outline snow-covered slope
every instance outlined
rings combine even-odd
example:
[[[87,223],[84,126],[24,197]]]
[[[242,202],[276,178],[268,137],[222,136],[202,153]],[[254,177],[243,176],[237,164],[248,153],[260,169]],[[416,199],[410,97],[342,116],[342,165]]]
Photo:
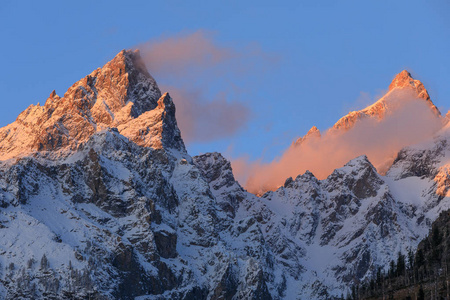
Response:
[[[434,140],[402,150],[386,176],[380,176],[365,155],[355,158],[323,180],[318,180],[309,172],[289,179],[277,190],[258,197],[245,191],[235,179],[229,162],[217,152],[191,158],[185,148],[175,117],[175,107],[170,96],[161,92],[143,64],[138,52],[122,51],[113,60],[73,85],[61,98],[53,92],[44,105],[31,106],[11,124],[0,129],[0,298],[13,299],[328,299],[346,292],[350,283],[362,280],[388,263],[397,252],[416,246],[440,211],[450,206],[447,196],[449,187],[449,129],[445,128]],[[313,130],[309,138],[320,137],[320,132]]]

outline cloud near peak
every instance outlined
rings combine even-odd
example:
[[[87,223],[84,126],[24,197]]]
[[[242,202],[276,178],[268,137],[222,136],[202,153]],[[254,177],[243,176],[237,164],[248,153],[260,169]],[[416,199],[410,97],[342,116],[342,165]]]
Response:
[[[228,46],[219,43],[213,33],[200,30],[192,33],[183,33],[173,36],[164,36],[158,39],[149,41],[138,46],[142,56],[150,72],[157,80],[162,90],[170,92],[177,108],[177,118],[183,138],[187,143],[196,142],[207,142],[232,136],[245,128],[251,116],[251,109],[245,104],[243,91],[247,92],[247,87],[239,86],[242,76],[257,76],[261,69],[275,63],[273,57],[263,51],[256,45],[245,45],[244,47]]]
[[[231,162],[237,178],[251,192],[259,194],[266,191],[275,189],[282,185],[288,177],[295,177],[309,170],[319,179],[323,179],[330,175],[334,169],[341,167],[352,159],[365,154],[380,173],[384,173],[394,160],[399,150],[407,146],[421,142],[432,137],[443,126],[443,119],[435,114],[423,99],[417,98],[415,94],[408,90],[401,90],[396,93],[391,93],[389,97],[396,97],[390,101],[396,104],[382,119],[372,118],[365,118],[357,121],[356,125],[348,130],[329,129],[319,138],[310,138],[298,146],[292,145],[279,157],[272,162],[266,163],[259,161],[250,161],[244,158],[239,158]]]

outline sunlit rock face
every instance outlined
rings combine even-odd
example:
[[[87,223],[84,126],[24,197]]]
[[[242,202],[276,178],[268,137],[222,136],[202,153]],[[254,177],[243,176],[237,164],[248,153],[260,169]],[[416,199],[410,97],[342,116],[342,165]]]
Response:
[[[450,207],[448,199],[448,129],[444,128],[435,139],[423,144],[402,149],[386,176],[380,176],[366,155],[356,157],[321,181],[310,172],[286,179],[284,185],[259,197],[248,192],[236,181],[230,163],[219,152],[190,157],[185,148],[175,117],[175,106],[169,93],[162,94],[143,64],[138,52],[122,51],[111,61],[76,83],[61,98],[54,91],[43,105],[30,106],[14,122],[0,130],[0,299],[174,299],[331,299],[346,292],[350,284],[367,278],[379,267],[384,267],[400,251],[416,246],[440,211]],[[313,127],[303,141],[321,138],[318,129]],[[409,75],[397,82],[393,90],[401,89],[404,82],[411,82]],[[415,88],[421,85],[413,80]]]
[[[16,121],[0,130],[0,159],[7,159],[31,153],[37,151],[50,151],[54,153],[59,150],[74,150],[89,139],[94,133],[109,128],[115,128],[138,144],[157,148],[161,148],[164,140],[169,140],[163,136],[176,136],[177,149],[184,148],[178,128],[173,132],[169,132],[174,126],[164,124],[175,122],[175,109],[169,94],[162,95],[155,81],[147,71],[138,52],[124,50],[104,66],[96,70],[70,87],[61,99],[54,90],[43,105],[32,105],[19,115]],[[155,130],[149,135],[149,129]]]

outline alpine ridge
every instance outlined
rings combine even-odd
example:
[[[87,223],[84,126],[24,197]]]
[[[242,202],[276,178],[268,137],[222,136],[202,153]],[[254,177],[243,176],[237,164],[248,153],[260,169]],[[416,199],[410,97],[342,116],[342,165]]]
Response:
[[[450,129],[448,125],[429,141],[402,149],[385,175],[380,175],[366,155],[356,157],[324,179],[318,180],[311,171],[286,180],[284,185],[259,197],[246,191],[235,178],[229,161],[218,153],[208,153],[192,157],[187,153],[176,119],[175,106],[168,92],[163,94],[136,51],[124,50],[104,66],[77,82],[61,97],[53,91],[43,106],[32,105],[19,115],[16,121],[0,129],[0,298],[10,299],[338,299],[351,285],[371,278],[379,268],[385,268],[398,253],[417,246],[441,211],[449,209],[450,169]],[[394,79],[390,94],[405,90],[412,91],[435,108],[422,84],[404,71]],[[388,107],[388,97],[360,112],[368,117],[381,117]],[[305,139],[320,138],[320,132],[314,126]],[[338,129],[351,127],[359,117],[349,118]]]

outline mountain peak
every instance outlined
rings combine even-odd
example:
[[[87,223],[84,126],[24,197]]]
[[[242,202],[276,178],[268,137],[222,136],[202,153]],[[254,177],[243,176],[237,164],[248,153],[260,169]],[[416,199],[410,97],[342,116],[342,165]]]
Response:
[[[420,83],[420,81],[419,80],[415,80],[409,72],[405,70],[402,71],[396,75],[389,86],[389,90],[391,90],[395,88],[414,87],[415,87],[415,81]]]
[[[389,87],[389,91],[390,91],[396,88],[411,88],[415,90],[417,94],[418,97],[431,102],[430,97],[422,82],[413,78],[411,74],[408,71],[404,70],[403,71],[397,74],[392,81]]]
[[[118,125],[130,118],[135,118],[147,111],[154,109],[157,105],[157,101],[161,96],[161,92],[156,82],[148,72],[146,67],[138,51],[122,50],[110,61],[73,85],[68,90],[63,97],[79,105],[83,105],[82,109],[88,109],[92,111],[92,115],[96,122],[101,124],[110,125],[114,123]]]
[[[414,84],[414,80],[412,76],[407,70],[403,70],[395,76],[391,83],[389,87],[389,90],[393,90],[391,89],[398,87],[413,86]]]
[[[433,112],[436,116],[441,116],[441,113],[431,100],[428,92],[421,81],[414,79],[408,71],[404,70],[396,75],[392,81],[389,87],[389,91],[396,89],[401,89],[406,88],[413,89],[418,98],[425,100],[430,107]]]
[[[114,58],[105,65],[102,69],[108,68],[114,70],[121,70],[127,73],[131,73],[132,72],[137,71],[145,75],[145,76],[153,79],[148,72],[144,62],[140,55],[140,50],[126,50],[124,49],[117,54]]]
[[[162,97],[161,92],[156,82],[149,73],[138,51],[123,50],[101,68],[97,69],[71,86],[61,99],[55,91],[51,93],[44,106],[31,106],[19,115],[16,122],[0,129],[0,160],[28,154],[35,151],[50,151],[68,148],[74,150],[82,143],[87,141],[95,132],[111,128],[119,128],[119,132],[133,140],[139,141],[140,146],[155,147],[159,148],[165,146],[172,147],[184,151],[184,147],[175,118],[175,107],[168,93]],[[128,137],[127,132],[134,135]],[[140,128],[146,133],[139,132]],[[169,137],[173,134],[173,141]],[[120,131],[122,127],[126,132]]]
[[[389,91],[381,98],[371,105],[359,111],[352,111],[348,114],[340,119],[336,123],[333,127],[335,129],[347,130],[353,127],[358,120],[368,117],[380,120],[390,111],[389,99],[395,98],[394,93],[399,90],[407,89],[413,92],[416,97],[424,100],[436,117],[441,117],[441,113],[431,100],[429,95],[422,82],[413,78],[411,74],[406,69],[396,75],[389,86]]]
[[[320,136],[320,130],[315,126],[314,126],[307,132],[306,136]]]
[[[294,146],[298,146],[305,142],[306,141],[312,139],[321,138],[321,134],[319,129],[315,126],[313,126],[307,133],[305,136],[299,138],[294,142]]]

